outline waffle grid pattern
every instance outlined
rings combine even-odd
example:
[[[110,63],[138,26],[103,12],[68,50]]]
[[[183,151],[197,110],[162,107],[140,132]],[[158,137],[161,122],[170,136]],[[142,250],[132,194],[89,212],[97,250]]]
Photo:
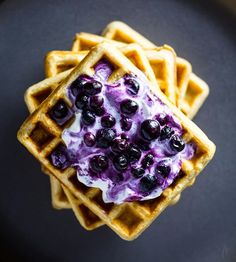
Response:
[[[93,67],[101,58],[105,58],[114,65],[116,69],[111,75],[109,79],[112,83],[128,72],[132,72],[138,75],[140,73],[135,66],[116,49],[108,44],[104,43],[95,47],[73,72],[69,76],[39,107],[24,123],[18,133],[18,138],[28,149],[50,172],[59,179],[61,183],[73,193],[75,197],[80,198],[84,205],[88,207],[101,219],[124,239],[131,240],[135,238],[154,220],[189,183],[203,168],[212,157],[214,153],[214,146],[200,130],[168,101],[162,93],[154,88],[151,83],[150,86],[163,102],[169,106],[182,123],[185,131],[184,141],[193,141],[198,146],[198,150],[194,158],[190,161],[183,161],[182,170],[183,175],[168,188],[163,193],[161,197],[150,201],[127,203],[120,205],[105,204],[101,199],[101,191],[91,188],[85,192],[78,190],[72,178],[75,174],[74,168],[69,168],[63,171],[59,170],[52,166],[48,158],[49,154],[62,142],[60,138],[62,130],[62,127],[58,126],[50,117],[48,113],[53,106],[61,99],[70,107],[72,106],[66,95],[66,88],[78,75],[86,73],[91,76],[94,72]],[[45,135],[33,135],[42,131]],[[63,127],[64,129],[69,123]]]

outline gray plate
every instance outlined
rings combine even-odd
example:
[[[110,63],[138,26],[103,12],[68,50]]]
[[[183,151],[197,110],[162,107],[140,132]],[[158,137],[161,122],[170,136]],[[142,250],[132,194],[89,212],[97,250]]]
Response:
[[[0,55],[1,59],[0,140],[1,145],[0,232],[1,241],[0,252],[1,261],[90,261],[110,261],[114,262],[137,261],[164,261],[199,262],[236,261],[236,149],[235,129],[236,97],[236,60],[235,17],[222,6],[210,1],[175,1],[168,0],[158,1],[152,0],[84,1],[18,1],[9,0],[0,3]],[[210,96],[194,120],[217,145],[217,152],[214,159],[198,178],[195,186],[184,191],[180,203],[166,210],[136,241],[130,243],[122,240],[106,227],[102,227],[92,232],[88,232],[81,228],[70,210],[64,211],[57,211],[51,208],[48,176],[41,174],[39,164],[16,140],[17,129],[28,114],[23,98],[26,88],[44,78],[43,57],[50,50],[65,50],[71,47],[73,35],[77,32],[82,31],[97,33],[109,22],[116,19],[123,20],[158,44],[168,43],[173,46],[179,55],[191,61],[195,72],[207,81],[211,89]]]

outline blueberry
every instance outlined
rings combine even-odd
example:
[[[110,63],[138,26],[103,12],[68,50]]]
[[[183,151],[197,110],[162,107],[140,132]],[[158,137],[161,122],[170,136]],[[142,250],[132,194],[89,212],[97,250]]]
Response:
[[[124,178],[122,173],[115,173],[113,172],[112,176],[110,178],[112,182],[116,184],[121,182],[125,179]]]
[[[110,160],[114,160],[113,159],[115,156],[115,154],[111,151],[110,151],[106,153],[106,155]]]
[[[171,167],[164,164],[160,164],[156,166],[156,173],[160,175],[165,178],[169,175],[171,169],[169,168]]]
[[[160,134],[160,125],[158,121],[156,120],[152,120],[148,119],[148,120],[143,121],[141,125],[141,135],[145,140],[150,141],[154,140],[158,138]]]
[[[112,170],[113,171],[108,170],[110,171],[106,173],[106,178],[113,182],[115,184],[122,182],[124,180],[124,176],[123,176],[122,172],[117,172],[117,169],[115,173],[114,170]]]
[[[137,139],[139,140],[135,140],[137,141],[135,142],[140,149],[144,151],[146,151],[150,150],[150,143],[141,139]]]
[[[109,114],[104,116],[101,118],[101,125],[106,128],[110,128],[114,126],[116,122],[115,118],[113,116]]]
[[[143,193],[149,193],[153,190],[154,190],[157,185],[157,179],[156,177],[149,174],[141,178],[140,183],[140,191]]]
[[[83,86],[84,91],[89,95],[92,96],[90,95],[95,95],[101,92],[102,88],[102,84],[99,82],[95,80],[90,81],[86,82]]]
[[[120,105],[120,109],[123,114],[128,116],[132,116],[133,115],[137,112],[138,108],[138,104],[134,101],[129,99],[126,99],[122,101]]]
[[[132,79],[126,79],[124,83],[128,86],[127,90],[129,94],[130,93],[132,95],[137,95],[138,92],[140,87],[139,88],[139,84],[136,80]]]
[[[84,141],[87,146],[90,147],[94,146],[96,141],[95,138],[95,137],[92,133],[88,132],[86,133],[85,133],[84,137]]]
[[[83,109],[82,116],[82,122],[86,125],[90,125],[94,124],[96,119],[95,114],[91,111],[87,109],[85,109],[84,111]]]
[[[118,138],[114,139],[112,143],[111,148],[113,152],[118,153],[125,151],[128,149],[129,145],[126,139],[125,139]]]
[[[177,135],[173,135],[170,140],[170,145],[172,149],[178,152],[180,152],[185,148],[185,144],[183,140]]]
[[[131,172],[135,178],[139,178],[143,176],[145,172],[145,171],[141,166],[140,168],[132,167],[131,170]]]
[[[153,155],[149,153],[149,154],[146,155],[143,159],[141,163],[143,168],[147,168],[153,164],[154,162],[154,156]]]
[[[112,143],[112,142],[114,139],[116,135],[115,131],[112,129],[108,128],[104,128],[99,130],[98,129],[96,136],[97,147],[102,148],[108,148]]]
[[[159,124],[162,126],[166,124],[166,115],[163,113],[159,114],[157,117],[156,115],[156,120],[158,120]]]
[[[121,129],[125,131],[129,131],[131,129],[132,125],[132,121],[131,119],[126,117],[122,117],[120,121]]]
[[[61,101],[59,102],[53,106],[52,111],[51,109],[51,114],[53,118],[58,119],[62,119],[66,117],[69,111],[67,106],[64,101]]]
[[[84,85],[87,81],[86,80],[81,78],[77,78],[71,85],[71,90],[72,94],[76,97],[78,94],[81,89],[82,91],[82,89]]]
[[[131,144],[126,152],[126,153],[128,157],[130,162],[132,163],[136,162],[140,159],[141,155],[141,151],[136,145],[132,144]]]
[[[122,154],[120,155],[115,156],[113,160],[113,164],[116,170],[120,172],[124,172],[128,167],[129,162],[128,161],[128,160],[125,155]]]
[[[164,126],[161,131],[160,135],[160,139],[161,141],[171,137],[174,133],[173,129],[172,128],[168,126]]]
[[[52,152],[52,154],[50,156],[52,164],[56,167],[60,169],[64,169],[68,167],[70,163],[69,162],[69,157],[66,151],[66,148],[62,146],[59,146],[56,150]]]
[[[121,138],[127,140],[128,142],[129,138],[128,135],[124,133],[123,132],[120,136]]]
[[[90,107],[94,109],[96,109],[102,106],[104,102],[104,100],[102,96],[93,96],[91,97],[90,98]]]
[[[94,115],[101,116],[105,114],[105,108],[103,107],[99,107],[95,109],[93,109],[93,112],[96,114]]]
[[[90,166],[93,172],[98,173],[104,172],[108,167],[108,158],[106,156],[102,155],[97,155],[93,157],[90,160]]]
[[[79,109],[81,109],[85,108],[88,104],[89,97],[85,94],[84,93],[80,93],[76,98],[75,102],[75,106]]]

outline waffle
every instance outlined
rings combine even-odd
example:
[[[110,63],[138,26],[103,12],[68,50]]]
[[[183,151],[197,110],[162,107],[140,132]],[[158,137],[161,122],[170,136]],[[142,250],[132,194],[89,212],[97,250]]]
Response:
[[[177,63],[176,78],[177,82],[176,83],[177,86],[176,91],[177,91],[176,95],[177,99],[176,98],[177,104],[176,102],[178,109],[179,107],[182,111],[182,105],[184,101],[187,88],[189,80],[190,80],[190,76],[192,72],[192,67],[190,63],[186,60],[182,58],[178,57],[177,56],[176,63]],[[189,115],[188,116],[189,118]]]
[[[63,51],[52,51],[46,56],[45,63],[46,75],[50,76],[57,75],[54,77],[48,78],[28,88],[25,94],[25,101],[30,112],[33,112],[39,105],[42,101],[42,99],[49,95],[71,71],[70,69],[80,63],[81,60],[85,57],[88,52],[84,51],[79,52]],[[72,207],[73,210],[77,218],[83,227],[89,230],[93,229],[103,224],[101,220],[98,222],[97,216],[87,210],[78,199],[74,198],[67,190],[65,190],[59,181],[51,175],[50,178],[52,203],[53,207],[59,209]],[[142,70],[153,84],[156,85],[156,80],[146,57],[141,48],[135,44],[131,44],[119,49],[141,70]],[[46,168],[42,167],[42,171],[47,174],[51,174]],[[67,70],[67,72],[62,73],[63,70]]]
[[[64,78],[68,75],[71,70],[68,69],[75,66],[86,56],[87,52],[81,51],[80,53],[68,51],[51,51],[46,57],[45,61],[46,75],[51,76],[57,75],[57,76],[44,80],[33,86],[28,89],[25,95],[25,100],[30,112],[34,111],[42,101],[37,99],[44,96],[50,94],[52,90],[56,88],[62,80]],[[68,192],[64,192],[63,188],[58,180],[52,176],[50,176],[51,189],[52,201],[53,207],[59,209],[64,208],[68,208],[72,207],[76,216],[80,222],[83,227],[90,230],[102,224],[95,220],[95,223],[91,223],[94,221],[94,216],[91,217],[91,214],[86,212],[82,212],[81,208],[81,204],[79,200],[73,201],[74,200],[73,196],[67,199]],[[143,71],[150,71],[150,68],[146,64],[145,59],[140,59],[140,55],[136,51],[142,52],[138,46],[134,45],[130,45],[121,49],[133,62],[137,66]],[[174,204],[179,200],[180,194],[171,202]],[[165,53],[165,50],[170,51],[163,48],[163,52],[161,49],[159,52]],[[49,174],[49,172],[42,168],[43,172]],[[64,70],[68,70],[70,71],[63,73],[60,72]],[[156,71],[155,71],[155,75],[162,75]],[[162,79],[164,78],[158,77],[156,79]],[[72,199],[72,201],[68,201],[68,199]],[[161,82],[159,80],[159,85]],[[156,64],[152,67],[156,66]],[[85,206],[83,209],[85,210]]]
[[[190,74],[190,79],[188,82],[184,100],[183,100],[181,105],[181,109],[189,118],[193,118],[196,114],[204,102],[207,97],[209,93],[209,88],[207,84],[203,80],[193,73]]]
[[[113,45],[118,48],[123,47],[126,45],[125,43],[108,39],[104,39],[104,37],[88,33],[82,32],[77,34],[76,35],[74,39],[72,47],[72,51],[76,51],[74,52],[81,51],[87,51],[99,43],[101,43],[105,41]]]
[[[145,54],[147,57],[152,68],[159,85],[161,88],[172,102],[175,98],[175,89],[174,91],[176,69],[175,66],[176,59],[175,54],[171,48],[167,46],[160,48],[155,48],[155,50],[145,50]],[[88,51],[81,51],[77,52],[71,51],[52,51],[47,54],[45,61],[45,72],[47,77],[51,77],[57,75],[63,70],[67,70],[74,66],[78,65],[85,56]],[[134,44],[130,44],[119,49],[142,71],[143,71],[153,79],[153,75],[150,71],[150,67],[147,63],[146,59],[139,56],[144,52],[136,45]],[[52,202],[57,202],[57,207],[60,202],[58,201],[58,197],[52,196]],[[93,36],[93,44],[96,44],[95,38],[97,38],[96,36]],[[87,39],[91,34],[87,34],[83,39]],[[32,88],[34,89],[34,94],[37,93],[37,89]],[[98,42],[102,39],[99,36],[97,42]],[[177,202],[177,200],[172,202],[173,204]],[[59,187],[57,182],[56,188]],[[62,207],[65,205],[62,203]],[[178,199],[181,197],[179,195]],[[52,184],[52,188],[54,187]]]
[[[156,47],[156,45],[151,42],[146,38],[136,31],[134,30],[126,24],[122,22],[118,21],[114,21],[110,23],[109,23],[103,31],[102,34],[105,38],[112,40],[123,42],[128,44],[133,43],[137,43],[141,45],[144,49],[152,49]]]
[[[161,89],[166,95],[173,104],[176,104],[176,55],[173,49],[166,45],[162,48],[156,47],[151,50],[147,49],[145,52],[151,66]],[[53,51],[48,54],[46,58],[46,76],[49,77],[53,76],[62,71],[62,68],[67,69],[72,67],[77,63],[78,64],[86,54],[85,51],[94,46],[100,43],[105,41],[109,43],[111,40],[96,35],[84,33],[77,34],[72,47],[73,52],[67,51]],[[125,49],[125,44],[117,41],[110,42],[116,46],[116,47]]]
[[[71,70],[64,73],[59,73],[58,76],[47,79],[40,82],[28,88],[25,96],[25,100],[27,105],[30,112],[34,111],[42,101],[41,100],[37,101],[37,99],[42,97],[46,98],[59,84],[71,71]],[[64,191],[60,182],[56,178],[51,175],[50,178],[51,189],[52,203],[53,207],[57,209],[71,208],[71,205],[66,196],[67,195]],[[84,221],[90,221],[90,216],[89,219],[85,216],[84,217],[84,212],[78,211],[80,203],[76,200],[76,210],[74,207],[74,212],[78,218],[80,214],[83,220]],[[173,198],[172,204],[174,204],[180,199],[180,193],[174,200]],[[42,167],[43,172],[49,175],[49,171]],[[90,228],[87,227],[85,228],[91,230],[92,224],[91,222],[88,222],[87,225],[90,224]],[[189,187],[194,183],[195,179],[194,179],[189,183]],[[84,222],[83,221],[82,225],[86,224]]]
[[[48,53],[45,59],[45,71],[46,77],[51,77],[55,76],[64,71],[72,68],[79,64],[88,53],[89,52],[84,50],[79,52],[71,51],[52,51]],[[125,45],[119,48],[121,52],[145,74],[153,84],[157,86],[157,82],[155,74],[154,74],[151,66],[140,46],[136,44],[128,44],[130,45]],[[172,53],[168,46],[158,48],[156,52],[161,53]],[[95,39],[93,42],[95,46],[99,41],[95,42]],[[102,37],[96,36],[100,39]],[[89,35],[91,34],[86,34]]]
[[[50,180],[51,194],[52,206],[56,209],[67,209],[71,208],[71,206],[70,202],[69,202],[61,184],[56,178],[51,175],[50,175],[49,170],[48,172],[42,165],[42,172],[50,176],[49,178]]]
[[[76,217],[80,223],[85,229],[90,230],[94,229],[104,224],[100,219],[85,206],[84,206],[82,202],[73,196],[69,191],[69,190],[62,186],[60,182],[42,165],[42,170],[45,174],[49,175],[51,190],[51,194],[52,204],[54,208],[59,209],[72,208],[74,213]],[[46,79],[28,88],[25,94],[25,101],[29,111],[31,113],[37,109],[38,107],[61,82],[63,80],[67,77],[72,70],[68,70],[65,72],[61,73],[54,77]]]
[[[174,183],[165,190],[160,197],[148,201],[125,203],[120,205],[106,204],[102,201],[101,191],[94,188],[88,188],[77,181],[75,169],[71,167],[64,170],[59,170],[52,165],[48,158],[51,152],[62,142],[61,137],[62,130],[71,123],[66,124],[63,129],[56,124],[50,117],[48,113],[53,106],[61,99],[71,108],[72,105],[66,94],[66,89],[79,75],[84,74],[92,76],[94,72],[93,67],[100,59],[105,57],[116,68],[109,78],[110,83],[116,81],[126,73],[132,73],[139,75],[140,71],[117,49],[113,46],[106,43],[103,43],[93,48],[86,57],[55,90],[25,121],[18,132],[18,138],[21,143],[76,197],[80,199],[84,205],[88,207],[102,220],[121,237],[127,240],[131,240],[137,237],[171,202],[176,196],[184,190],[192,179],[201,171],[214,155],[215,149],[214,145],[197,126],[181,113],[176,107],[172,105],[161,91],[149,82],[150,87],[156,94],[173,112],[182,124],[184,131],[184,139],[186,142],[193,141],[197,146],[197,151],[192,159],[183,161],[182,166],[181,173]]]
[[[26,105],[31,114],[37,108],[38,108],[41,103],[46,99],[59,84],[71,73],[72,69],[61,73],[52,78],[47,78],[44,80],[28,88],[25,93],[24,98]]]
[[[87,54],[89,52],[85,51],[78,52],[68,51],[52,51],[47,54],[45,60],[45,68],[46,78],[51,77],[59,74],[60,73],[68,70],[75,67]]]
[[[53,176],[49,170],[43,166],[42,165],[42,169],[43,173],[44,173],[50,177],[51,186],[52,198],[54,198],[54,202],[55,204],[58,199],[58,206],[55,207],[58,208],[68,208],[72,208],[73,211],[77,219],[80,223],[82,227],[83,227],[87,230],[92,230],[103,225],[105,223],[97,216],[77,198],[73,196],[73,194],[62,184]],[[61,207],[64,202],[65,207]]]
[[[61,72],[64,70],[68,70],[77,65],[78,65],[88,52],[86,51],[77,52],[69,51],[52,51],[47,54],[45,61],[45,66],[46,76],[52,77],[28,88],[25,96],[25,100],[28,107],[31,112],[35,110],[40,103],[38,103],[37,99],[43,91],[45,94],[49,94],[59,83],[64,75]],[[174,80],[174,70],[173,65],[175,61],[172,59],[168,59],[168,56],[174,57],[172,50],[167,47],[163,47],[155,50],[150,50],[144,51],[147,57],[152,68],[160,86],[167,86],[165,85],[173,86],[172,84]],[[144,52],[137,45],[131,44],[120,49],[139,69],[143,71],[153,79],[153,74],[147,72],[150,72],[150,67],[147,63],[146,59],[139,56]],[[59,183],[56,179],[50,178],[51,183],[52,195],[52,203],[55,208],[67,208],[71,206],[66,200],[65,195]],[[58,76],[53,78],[56,74]],[[70,72],[66,73],[66,75]]]
[[[176,69],[177,71],[176,64],[176,55],[172,48],[168,47],[170,46],[165,45],[162,49],[157,48],[150,50],[145,50],[145,53],[153,70],[154,73],[160,87],[163,92],[173,104],[176,104]]]
[[[197,112],[205,100],[209,92],[209,88],[205,82],[191,73],[192,72],[191,65],[189,62],[182,58],[177,57],[177,77],[176,100],[176,105],[190,118],[194,117]],[[137,43],[145,49],[149,48],[153,48],[156,46],[143,36],[130,27],[124,23],[119,21],[114,21],[107,25],[105,29],[103,30],[102,35],[110,40],[115,41],[121,41],[125,43]],[[190,85],[188,83],[191,77]]]

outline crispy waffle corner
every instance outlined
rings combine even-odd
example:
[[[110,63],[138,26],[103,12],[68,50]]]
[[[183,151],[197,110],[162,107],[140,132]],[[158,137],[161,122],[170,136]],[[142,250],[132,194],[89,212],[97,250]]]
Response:
[[[104,223],[98,216],[97,216],[86,206],[84,205],[82,201],[74,196],[65,186],[61,184],[59,180],[51,174],[51,173],[46,167],[42,166],[42,172],[49,176],[51,184],[52,201],[54,208],[58,209],[71,208],[72,208],[73,211],[76,218],[84,229],[89,230],[93,230],[105,224]]]
[[[152,49],[156,47],[156,45],[151,42],[146,38],[136,31],[134,30],[126,24],[120,21],[114,21],[110,23],[109,23],[103,31],[101,35],[108,39],[126,43],[128,44],[133,43],[138,43],[145,49]]]

